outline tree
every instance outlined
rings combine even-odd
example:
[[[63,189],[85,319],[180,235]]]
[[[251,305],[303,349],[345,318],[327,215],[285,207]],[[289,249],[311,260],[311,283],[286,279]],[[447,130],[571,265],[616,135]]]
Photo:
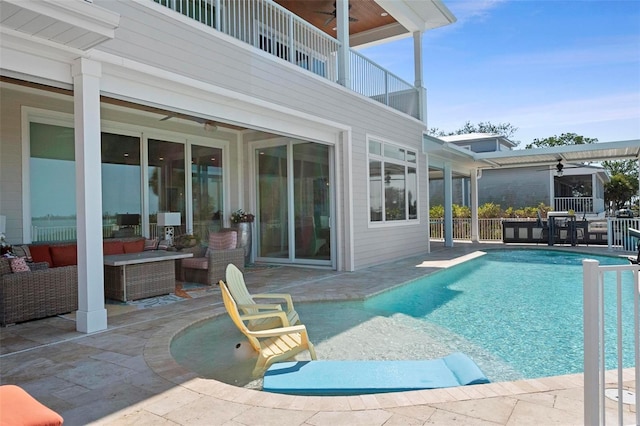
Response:
[[[526,145],[526,149],[540,148],[545,147],[551,147],[569,145],[576,145],[596,143],[598,142],[598,138],[590,138],[575,134],[576,133],[564,133],[559,136],[555,135],[554,136],[541,139],[534,139],[532,143]]]
[[[611,180],[605,184],[605,201],[608,203],[613,203],[617,209],[622,208],[637,192],[637,179],[635,185],[631,182],[629,180],[626,175],[619,173],[611,177]]]
[[[514,135],[518,128],[508,123],[493,124],[490,122],[480,122],[477,124],[471,124],[468,120],[462,127],[457,130],[450,132],[446,132],[437,128],[432,128],[428,130],[428,134],[436,137],[466,134],[471,133],[483,133],[498,134],[507,138],[509,138]]]

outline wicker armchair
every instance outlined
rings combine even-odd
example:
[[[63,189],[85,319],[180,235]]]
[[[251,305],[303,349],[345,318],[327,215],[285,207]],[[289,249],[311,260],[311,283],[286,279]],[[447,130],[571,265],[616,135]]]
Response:
[[[228,237],[232,247],[237,247],[237,234],[235,230],[226,231],[209,235],[209,247],[213,248],[207,252],[207,247],[196,247],[189,249],[183,249],[183,251],[191,251],[193,254],[193,258],[183,259],[180,264],[178,276],[181,281],[202,283],[210,286],[218,283],[218,281],[225,279],[226,269],[227,265],[231,263],[244,272],[244,251],[243,247],[230,249],[218,249],[216,239],[218,238],[226,240]]]
[[[70,266],[54,268],[39,269],[41,265],[36,264],[30,272],[11,273],[7,260],[3,258],[0,262],[0,326],[72,312],[78,310],[78,285],[77,266]]]

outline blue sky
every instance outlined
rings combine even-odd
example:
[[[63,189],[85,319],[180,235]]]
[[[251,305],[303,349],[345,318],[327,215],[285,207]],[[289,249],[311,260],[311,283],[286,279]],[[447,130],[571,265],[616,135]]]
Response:
[[[640,139],[640,0],[574,1],[550,0],[527,1],[507,0],[442,0],[458,20],[454,24],[426,32],[423,39],[424,82],[428,92],[428,125],[447,131],[457,130],[467,122],[509,123],[519,129],[511,140],[521,141],[520,148],[534,139],[572,132],[604,142],[620,140]],[[365,55],[410,83],[414,84],[413,61],[413,39],[404,39],[393,43],[369,48],[363,51]]]

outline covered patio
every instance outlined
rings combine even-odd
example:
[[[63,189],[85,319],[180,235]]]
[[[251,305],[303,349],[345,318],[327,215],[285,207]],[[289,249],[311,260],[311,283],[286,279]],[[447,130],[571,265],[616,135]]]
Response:
[[[425,134],[423,138],[423,152],[427,155],[429,171],[429,179],[444,179],[444,247],[453,247],[453,177],[465,177],[470,178],[471,205],[471,241],[479,242],[478,203],[478,180],[482,178],[482,170],[520,167],[525,166],[555,167],[559,162],[574,163],[584,163],[617,160],[637,160],[640,166],[640,140],[632,140],[579,145],[571,145],[547,148],[513,150],[477,153],[462,148],[452,143]]]

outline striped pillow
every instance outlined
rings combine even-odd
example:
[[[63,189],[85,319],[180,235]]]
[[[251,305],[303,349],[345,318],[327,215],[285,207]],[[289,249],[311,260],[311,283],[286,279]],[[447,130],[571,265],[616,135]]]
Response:
[[[209,242],[207,252],[207,257],[210,251],[223,250],[235,249],[237,246],[237,231],[225,231],[227,232],[213,233],[209,234]]]

